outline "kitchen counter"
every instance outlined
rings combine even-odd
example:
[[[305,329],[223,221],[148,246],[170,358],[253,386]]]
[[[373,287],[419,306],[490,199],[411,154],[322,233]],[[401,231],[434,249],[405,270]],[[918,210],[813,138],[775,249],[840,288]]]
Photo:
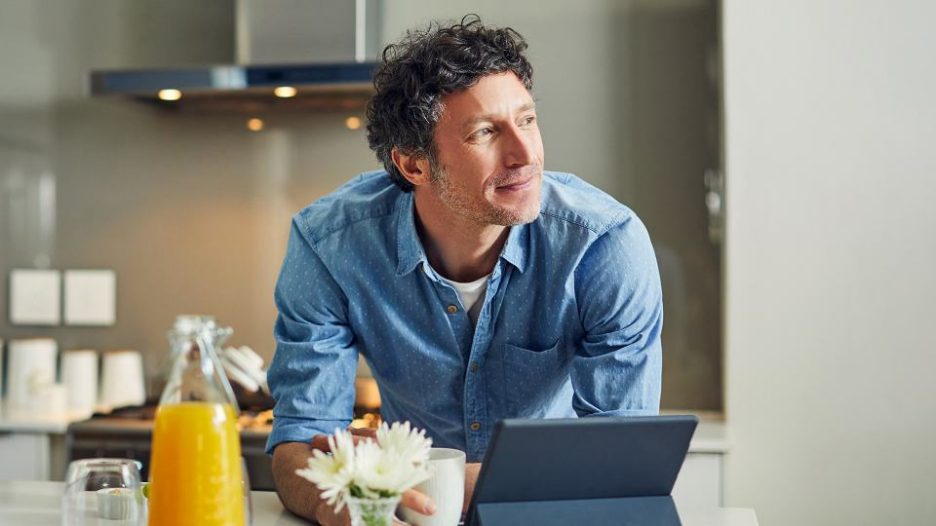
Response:
[[[96,416],[92,419],[80,422],[80,430],[109,434],[133,434],[145,436],[151,436],[155,421],[151,419],[123,418],[105,416]],[[242,438],[259,439],[266,440],[271,430],[270,425],[238,429]]]
[[[715,507],[722,505],[722,458],[730,446],[724,421],[710,415],[700,415],[700,422],[690,445],[689,454],[673,492],[674,497],[680,506]],[[144,466],[144,476],[147,476],[153,420],[147,417],[98,416],[92,419],[73,424],[69,429],[69,458],[88,458],[110,456],[133,458],[142,462]],[[266,420],[245,418],[243,423],[248,424],[240,431],[242,452],[245,458],[253,487],[260,490],[272,490],[274,486],[271,469],[271,459],[265,452],[266,440],[271,428]]]
[[[18,482],[0,482],[0,524],[40,526],[57,526],[61,524],[60,502],[63,490],[63,483],[51,482]],[[757,526],[757,519],[753,510],[736,508],[720,508],[679,513],[683,526]],[[284,510],[275,493],[253,491],[252,498],[255,526],[286,526],[307,524]]]
[[[55,434],[64,434],[70,424],[83,419],[85,417],[75,417],[63,416],[55,418],[29,419],[8,419],[0,412],[0,432],[46,433]]]
[[[697,427],[690,444],[689,453],[727,453],[730,448],[730,444],[727,427],[724,421],[718,421],[701,419]]]
[[[689,451],[691,453],[725,453],[731,448],[725,423],[719,419],[702,417],[691,441]],[[144,435],[148,435],[152,432],[153,420],[118,418],[102,416],[81,423],[81,429],[106,433],[134,433]],[[240,429],[241,438],[256,439],[264,439],[269,435],[271,428],[270,424]],[[4,430],[0,426],[0,431]]]

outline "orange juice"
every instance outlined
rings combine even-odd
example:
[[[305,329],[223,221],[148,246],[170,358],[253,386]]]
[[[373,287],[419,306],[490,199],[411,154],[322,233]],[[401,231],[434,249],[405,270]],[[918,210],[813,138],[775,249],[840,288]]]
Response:
[[[234,409],[228,404],[201,402],[182,402],[158,407],[153,438],[150,472],[149,526],[241,526],[245,524],[240,445]]]

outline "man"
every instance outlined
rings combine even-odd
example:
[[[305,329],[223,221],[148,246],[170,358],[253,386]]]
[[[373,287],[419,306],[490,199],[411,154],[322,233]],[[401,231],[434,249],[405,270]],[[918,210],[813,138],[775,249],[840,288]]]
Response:
[[[508,417],[542,418],[579,416],[655,414],[660,397],[662,305],[658,271],[646,229],[632,211],[573,175],[543,172],[544,153],[532,91],[532,68],[523,53],[527,45],[515,30],[484,27],[476,17],[467,17],[458,24],[409,33],[401,43],[387,47],[375,81],[376,92],[368,106],[368,141],[386,170],[363,174],[295,215],[289,245],[277,287],[276,353],[268,375],[276,402],[274,428],[269,441],[279,493],[288,509],[323,523],[339,522],[311,485],[293,473],[305,464],[313,447],[326,448],[324,435],[350,424],[354,398],[353,384],[358,353],[366,359],[381,389],[383,418],[406,421],[426,430],[436,446],[457,448],[467,452],[466,506],[495,422]],[[431,513],[432,500],[411,490],[402,498],[405,506]]]

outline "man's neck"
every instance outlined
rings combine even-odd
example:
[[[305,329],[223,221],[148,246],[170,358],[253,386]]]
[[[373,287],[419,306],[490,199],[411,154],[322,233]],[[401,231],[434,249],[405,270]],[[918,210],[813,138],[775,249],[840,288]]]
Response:
[[[429,213],[420,213],[420,201],[417,197],[415,201],[416,227],[428,259],[434,270],[444,277],[457,282],[471,282],[491,273],[509,234],[509,227],[497,225],[481,224],[464,217],[453,214],[442,215]]]

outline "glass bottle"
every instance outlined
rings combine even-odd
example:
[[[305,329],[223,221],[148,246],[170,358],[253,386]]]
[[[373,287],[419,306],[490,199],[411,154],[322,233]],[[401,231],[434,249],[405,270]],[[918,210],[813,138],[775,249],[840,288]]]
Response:
[[[232,333],[232,329],[218,326],[212,317],[194,316],[180,316],[168,336],[172,346],[173,366],[157,410],[153,438],[150,471],[149,526],[180,526],[188,524],[206,526],[240,526],[245,525],[242,464],[239,435],[236,425],[238,411],[236,401],[216,350]]]

